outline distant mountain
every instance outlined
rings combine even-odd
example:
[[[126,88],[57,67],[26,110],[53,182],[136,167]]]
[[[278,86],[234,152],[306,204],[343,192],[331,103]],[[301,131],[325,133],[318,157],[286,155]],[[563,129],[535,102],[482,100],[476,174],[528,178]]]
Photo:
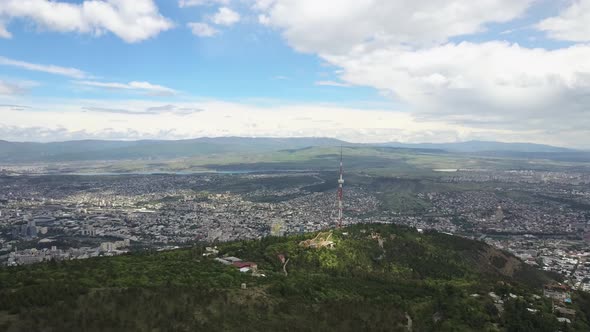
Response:
[[[517,152],[538,153],[578,152],[580,151],[571,149],[546,145],[529,143],[510,143],[487,141],[465,141],[467,142],[447,143],[418,143],[414,144],[410,143],[402,143],[394,142],[379,144],[380,146],[407,148],[434,149],[440,149],[452,152],[474,153],[475,152],[488,152],[492,151],[496,152],[503,151]]]
[[[221,137],[219,138],[202,138],[183,140],[155,140],[121,141],[87,140],[46,143],[16,142],[0,141],[0,162],[9,163],[88,161],[111,160],[166,160],[216,154],[239,153],[264,153],[282,150],[294,150],[312,147],[333,147],[342,145],[349,146],[415,150],[422,153],[465,153],[483,156],[534,159],[548,159],[568,161],[590,161],[590,153],[570,149],[530,143],[509,143],[478,141],[472,141],[456,143],[426,143],[416,144],[400,143],[362,144],[352,143],[330,138],[263,138]]]
[[[167,159],[226,153],[255,153],[275,151],[283,149],[298,149],[313,146],[336,146],[348,143],[339,140],[327,138],[256,138],[224,137],[222,138],[202,138],[186,140],[151,140],[129,141],[112,141],[90,140],[45,143],[15,142],[0,141],[0,162],[41,162],[74,161],[109,160],[144,159]]]
[[[512,159],[540,159],[569,162],[590,162],[590,152],[584,151],[549,152],[529,152],[507,151],[483,151],[481,152],[476,152],[469,154],[471,155],[489,157],[496,157]]]

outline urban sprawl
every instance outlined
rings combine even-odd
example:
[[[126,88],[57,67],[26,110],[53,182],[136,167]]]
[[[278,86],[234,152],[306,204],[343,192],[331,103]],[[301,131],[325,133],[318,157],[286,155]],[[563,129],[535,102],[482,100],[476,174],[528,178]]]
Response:
[[[337,219],[336,178],[317,172],[168,175],[38,175],[6,173],[0,172],[0,258],[2,264],[12,266],[55,260],[67,260],[114,255],[145,249],[167,250],[196,243],[209,243],[311,232],[333,227]],[[538,268],[563,274],[568,287],[590,291],[590,174],[567,172],[468,170],[442,170],[435,186],[397,193],[394,185],[414,180],[393,179],[357,181],[345,184],[343,226],[359,223],[393,223],[416,228],[419,232],[434,230],[480,240],[510,252]],[[380,185],[375,188],[368,184],[376,182]],[[388,191],[389,181],[394,189]]]

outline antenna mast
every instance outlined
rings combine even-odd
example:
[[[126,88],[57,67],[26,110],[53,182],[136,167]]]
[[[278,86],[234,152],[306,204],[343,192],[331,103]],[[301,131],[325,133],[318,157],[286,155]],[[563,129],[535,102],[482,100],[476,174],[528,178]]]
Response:
[[[343,217],[343,186],[344,182],[343,175],[343,163],[342,158],[343,152],[342,154],[343,149],[341,145],[340,164],[340,170],[338,182],[338,214],[337,227],[340,228],[342,227]]]

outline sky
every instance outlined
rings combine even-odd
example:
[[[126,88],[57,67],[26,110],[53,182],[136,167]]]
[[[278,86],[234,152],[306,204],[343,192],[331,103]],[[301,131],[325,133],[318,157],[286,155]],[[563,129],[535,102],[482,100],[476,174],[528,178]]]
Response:
[[[227,136],[264,137],[332,137],[354,142],[452,142],[474,140],[541,143],[590,150],[590,0],[135,0],[0,0],[0,139],[14,141],[59,141],[81,139],[178,139]]]

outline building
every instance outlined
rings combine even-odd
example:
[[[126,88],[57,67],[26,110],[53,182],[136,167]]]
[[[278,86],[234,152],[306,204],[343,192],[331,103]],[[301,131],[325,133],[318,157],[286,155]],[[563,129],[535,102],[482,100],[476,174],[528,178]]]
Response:
[[[14,227],[12,233],[13,237],[20,238],[36,238],[38,234],[38,229],[36,225],[35,221],[36,220],[25,217],[24,219],[26,220],[26,224],[24,224],[18,225]]]
[[[558,284],[548,284],[550,285],[545,285],[544,290],[544,296],[560,302],[564,302],[567,300],[566,299],[570,298],[569,293],[570,288],[566,285]]]

